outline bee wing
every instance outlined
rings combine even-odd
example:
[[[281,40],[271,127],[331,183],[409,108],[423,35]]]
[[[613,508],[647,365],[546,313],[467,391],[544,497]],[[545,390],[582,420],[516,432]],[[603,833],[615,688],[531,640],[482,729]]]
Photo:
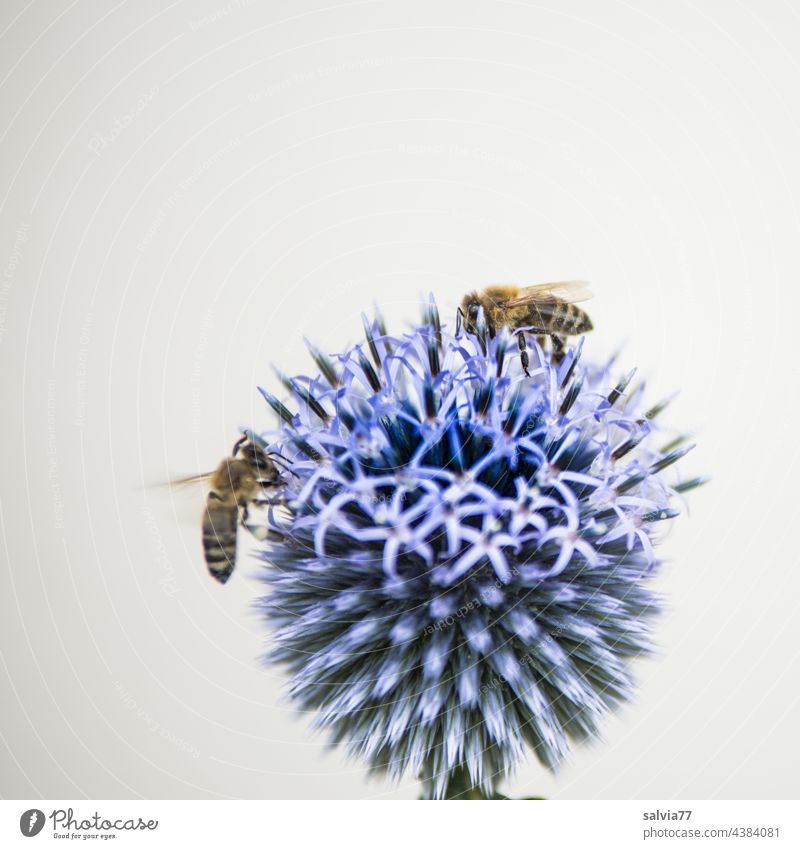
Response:
[[[562,301],[570,303],[575,303],[587,300],[592,297],[588,282],[576,280],[562,281],[539,284],[522,288],[516,296],[508,302],[507,306],[512,307],[529,305],[536,303]]]
[[[181,478],[171,479],[153,484],[149,484],[148,488],[168,489],[186,489],[196,487],[207,486],[212,476],[213,472],[200,474]]]
[[[208,473],[146,484],[142,488],[147,492],[157,496],[159,502],[162,497],[168,496],[171,509],[179,524],[195,527],[201,514],[201,509],[205,504],[212,473]]]

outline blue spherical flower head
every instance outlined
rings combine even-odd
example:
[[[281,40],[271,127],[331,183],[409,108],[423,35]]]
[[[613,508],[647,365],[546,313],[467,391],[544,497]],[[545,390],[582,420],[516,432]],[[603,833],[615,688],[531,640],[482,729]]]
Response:
[[[441,325],[432,299],[421,325],[400,337],[389,337],[380,320],[365,322],[367,341],[332,359],[311,348],[319,374],[283,379],[297,412],[261,390],[282,421],[269,442],[292,463],[286,478],[286,508],[272,510],[263,577],[270,590],[261,605],[274,631],[270,660],[286,664],[291,674],[291,697],[301,709],[316,712],[314,723],[380,774],[419,776],[432,799],[473,791],[490,798],[529,748],[552,771],[566,756],[570,742],[597,738],[602,715],[632,694],[628,660],[649,650],[648,621],[659,605],[645,584],[658,566],[653,547],[657,529],[675,516],[675,498],[701,481],[668,482],[665,470],[689,450],[680,440],[663,445],[654,420],[664,405],[644,407],[641,388],[629,392],[632,374],[613,377],[614,364],[584,365],[579,345],[557,364],[530,337],[531,377],[522,374],[515,338],[504,331],[491,339],[480,321],[475,334],[450,335]]]

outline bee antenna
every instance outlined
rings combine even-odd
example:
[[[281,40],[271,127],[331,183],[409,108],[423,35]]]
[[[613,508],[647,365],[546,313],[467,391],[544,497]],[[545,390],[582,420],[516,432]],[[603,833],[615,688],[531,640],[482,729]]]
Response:
[[[268,455],[273,462],[284,470],[292,474],[296,477],[300,476],[290,468],[291,462],[277,452],[270,452]]]
[[[242,445],[248,441],[249,437],[245,433],[234,445],[232,451],[232,456],[236,456],[238,452]]]
[[[460,334],[462,319],[464,318],[464,314],[460,306],[457,308],[456,325],[456,330],[455,334],[457,338]]]

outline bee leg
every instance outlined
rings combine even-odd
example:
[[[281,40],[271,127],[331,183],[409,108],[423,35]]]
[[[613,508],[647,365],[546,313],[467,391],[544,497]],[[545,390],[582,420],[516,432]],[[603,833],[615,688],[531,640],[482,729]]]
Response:
[[[255,539],[261,542],[265,541],[276,542],[281,542],[285,540],[284,535],[271,529],[260,526],[248,526],[247,529]]]
[[[530,378],[529,365],[529,358],[525,336],[523,332],[518,332],[517,335],[520,354],[521,365],[526,376]]]
[[[557,364],[563,360],[565,347],[563,339],[559,336],[554,334],[551,336],[552,348],[552,359]]]
[[[265,492],[260,496],[254,499],[252,503],[253,503],[260,507],[273,506],[287,503],[287,499],[285,494],[281,492],[272,495]]]
[[[262,507],[271,503],[269,499],[254,499],[242,506],[241,520],[241,524],[256,540],[261,541],[269,540],[275,542],[284,539],[282,535],[267,528],[260,525],[253,525],[249,524],[249,505],[252,504],[257,507]]]

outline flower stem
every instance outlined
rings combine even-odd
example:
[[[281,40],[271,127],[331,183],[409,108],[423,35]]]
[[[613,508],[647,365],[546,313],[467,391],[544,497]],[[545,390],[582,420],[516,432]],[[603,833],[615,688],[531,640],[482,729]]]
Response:
[[[448,800],[477,800],[494,799],[499,798],[497,794],[486,795],[480,787],[474,786],[466,768],[459,766],[451,772],[445,793],[444,798]]]

